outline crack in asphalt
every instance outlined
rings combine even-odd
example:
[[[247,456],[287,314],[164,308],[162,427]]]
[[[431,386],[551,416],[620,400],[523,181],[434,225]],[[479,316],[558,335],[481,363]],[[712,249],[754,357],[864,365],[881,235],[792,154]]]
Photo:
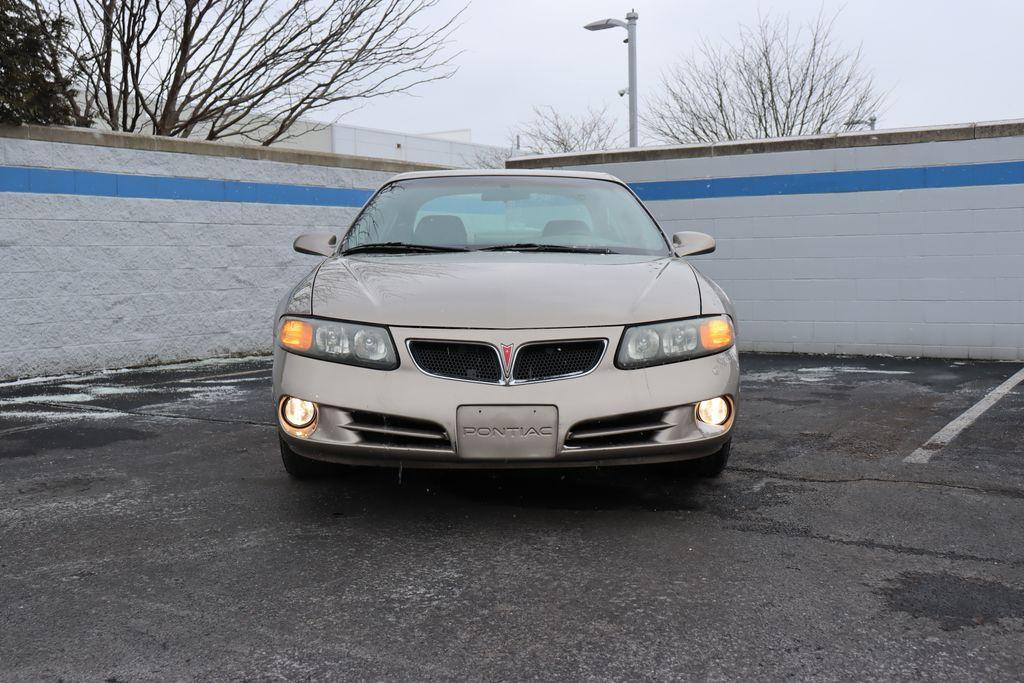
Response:
[[[1002,559],[952,551],[938,551],[921,548],[863,540],[844,539],[826,535],[800,531],[796,528],[781,528],[777,526],[750,524],[735,524],[731,527],[737,531],[821,541],[846,546],[891,552],[898,554],[959,561],[966,561],[1015,567],[1024,567],[1024,560]]]
[[[930,480],[874,477],[836,477],[832,478],[800,476],[756,468],[730,466],[728,469],[732,471],[763,475],[784,481],[811,483],[872,483],[918,485],[961,490],[985,494],[1006,496],[1011,498],[1024,499],[1024,490],[1004,488],[988,488]]]

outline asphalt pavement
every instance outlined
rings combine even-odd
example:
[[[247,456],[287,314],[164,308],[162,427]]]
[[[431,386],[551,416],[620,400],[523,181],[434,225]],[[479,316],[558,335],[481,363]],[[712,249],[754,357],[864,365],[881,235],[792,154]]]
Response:
[[[0,680],[290,679],[503,680],[773,679],[777,678],[1020,680],[1024,675],[1024,388],[1019,384],[921,464],[904,459],[1015,373],[1020,364],[744,354],[740,413],[730,468],[716,481],[684,480],[659,467],[497,473],[359,469],[314,482],[291,481],[279,463],[267,359],[222,360],[0,385]]]

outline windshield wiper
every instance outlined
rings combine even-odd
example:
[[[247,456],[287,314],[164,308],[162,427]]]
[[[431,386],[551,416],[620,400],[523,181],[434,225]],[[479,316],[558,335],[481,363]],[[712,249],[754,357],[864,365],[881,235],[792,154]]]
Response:
[[[431,253],[464,252],[469,250],[464,247],[415,244],[393,241],[392,242],[372,243],[357,245],[341,252],[341,255],[347,255],[355,253],[368,252],[418,253]]]
[[[556,245],[533,243],[517,243],[511,244],[497,245],[479,248],[480,251],[523,251],[546,252],[577,253],[606,254],[613,254],[618,253],[613,250],[605,248],[593,247],[577,247],[566,245]]]

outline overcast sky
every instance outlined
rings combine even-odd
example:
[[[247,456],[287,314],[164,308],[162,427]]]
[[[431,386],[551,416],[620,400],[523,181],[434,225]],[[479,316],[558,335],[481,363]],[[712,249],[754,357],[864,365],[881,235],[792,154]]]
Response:
[[[570,114],[607,104],[625,132],[627,102],[615,93],[627,84],[625,33],[622,29],[591,33],[580,28],[589,21],[610,16],[622,18],[632,6],[639,12],[639,77],[641,100],[655,89],[663,69],[691,49],[698,37],[733,40],[741,23],[752,24],[759,14],[787,15],[795,22],[811,21],[823,7],[826,13],[840,11],[835,36],[847,47],[862,45],[864,60],[889,100],[879,115],[879,128],[890,128],[1024,117],[1024,3],[1020,0],[757,0],[626,0],[469,0],[460,29],[454,35],[453,47],[464,52],[457,60],[458,72],[449,80],[420,87],[414,95],[376,100],[342,117],[340,122],[412,133],[471,128],[475,142],[504,144],[510,128],[530,118],[532,105],[552,105]],[[449,13],[466,4],[465,0],[441,0]]]

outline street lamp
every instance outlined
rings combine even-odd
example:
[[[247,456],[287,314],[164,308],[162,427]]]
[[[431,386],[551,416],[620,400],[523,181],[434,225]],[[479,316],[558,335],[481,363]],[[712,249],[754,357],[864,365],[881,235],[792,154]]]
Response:
[[[876,127],[877,117],[873,115],[866,119],[853,119],[848,121],[844,124],[847,130],[858,125],[869,125],[870,130],[874,131]]]
[[[629,147],[638,147],[637,81],[636,23],[639,15],[632,9],[626,16],[626,21],[610,18],[592,22],[585,25],[584,28],[591,31],[597,31],[617,27],[626,29],[628,36],[626,42],[628,46],[629,81],[628,87],[629,101]]]

